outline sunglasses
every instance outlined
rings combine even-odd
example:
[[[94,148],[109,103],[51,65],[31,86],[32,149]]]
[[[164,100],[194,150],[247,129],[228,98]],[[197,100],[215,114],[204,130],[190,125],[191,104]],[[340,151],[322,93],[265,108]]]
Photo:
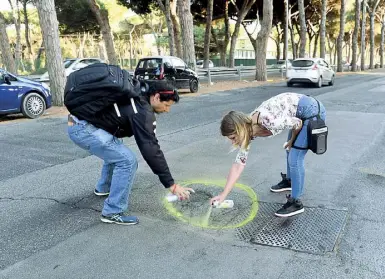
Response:
[[[173,94],[176,92],[173,90],[168,90],[164,91],[159,91],[155,93],[164,94]]]

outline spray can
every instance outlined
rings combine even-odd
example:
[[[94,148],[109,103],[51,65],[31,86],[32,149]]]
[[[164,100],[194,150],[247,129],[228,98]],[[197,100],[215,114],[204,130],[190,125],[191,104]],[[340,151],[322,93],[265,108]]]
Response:
[[[213,204],[214,209],[215,208],[233,208],[234,204],[233,200],[224,200],[223,202],[219,204],[218,200],[217,202],[216,200]]]
[[[179,200],[178,196],[174,194],[172,194],[170,193],[166,195],[166,198],[168,202],[174,202]]]

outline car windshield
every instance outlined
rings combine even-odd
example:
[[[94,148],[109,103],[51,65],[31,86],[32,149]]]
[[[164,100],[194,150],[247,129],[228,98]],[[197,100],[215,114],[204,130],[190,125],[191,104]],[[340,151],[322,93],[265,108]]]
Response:
[[[76,60],[74,59],[70,59],[72,60],[66,60],[64,61],[64,65],[65,69],[66,69],[72,65]]]
[[[293,67],[309,67],[313,65],[314,63],[314,61],[310,60],[295,60],[297,61],[293,61],[292,64]]]
[[[152,58],[150,59],[144,59],[139,62],[138,67],[138,68],[145,69],[149,69],[158,68],[162,63],[162,59],[160,58]]]

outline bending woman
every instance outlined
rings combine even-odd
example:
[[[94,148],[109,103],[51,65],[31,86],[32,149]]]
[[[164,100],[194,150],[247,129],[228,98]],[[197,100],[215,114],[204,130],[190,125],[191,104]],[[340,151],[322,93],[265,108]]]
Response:
[[[225,115],[220,126],[221,134],[229,138],[234,146],[239,147],[239,151],[229,173],[224,191],[210,200],[211,205],[216,201],[220,203],[224,201],[243,171],[246,164],[251,141],[257,137],[272,137],[278,135],[285,129],[289,129],[288,139],[284,146],[287,156],[287,174],[282,174],[282,181],[276,185],[272,186],[270,190],[274,192],[291,191],[291,195],[287,195],[287,202],[274,214],[279,217],[289,217],[304,212],[304,208],[300,198],[303,193],[305,172],[304,165],[304,158],[307,152],[308,143],[307,126],[309,120],[302,121],[301,119],[307,119],[320,113],[321,119],[325,120],[326,112],[322,102],[318,110],[318,104],[315,98],[300,94],[292,93],[283,93],[266,100],[249,115],[240,112],[232,111]]]

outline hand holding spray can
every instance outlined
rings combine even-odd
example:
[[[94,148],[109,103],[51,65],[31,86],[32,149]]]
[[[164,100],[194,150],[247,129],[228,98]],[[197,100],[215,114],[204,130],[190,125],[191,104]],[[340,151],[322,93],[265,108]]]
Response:
[[[165,198],[167,198],[165,199],[169,202],[174,202],[179,200],[183,200],[179,198],[176,194],[168,193]],[[192,189],[188,190],[193,193],[194,193],[196,192]]]
[[[174,202],[179,200],[178,196],[174,194],[172,194],[170,193],[166,195],[166,198],[168,202]]]
[[[213,205],[214,208],[233,208],[234,204],[233,200],[225,200],[221,203],[220,203],[217,201],[214,202]]]

